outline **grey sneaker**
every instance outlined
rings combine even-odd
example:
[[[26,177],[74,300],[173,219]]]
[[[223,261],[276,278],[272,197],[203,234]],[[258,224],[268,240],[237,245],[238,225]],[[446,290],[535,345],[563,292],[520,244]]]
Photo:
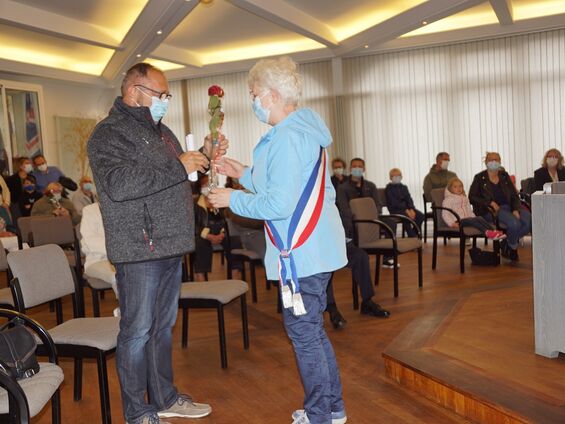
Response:
[[[332,412],[331,414],[332,420],[332,424],[344,424],[347,422],[347,418],[345,410],[337,412]],[[305,412],[302,408],[293,412],[292,417],[294,421],[302,424],[303,422],[308,423],[310,421],[296,421],[304,418],[302,417],[307,417]]]
[[[164,417],[199,418],[207,416],[211,413],[212,409],[208,404],[197,403],[193,402],[191,397],[187,395],[181,394],[173,405],[167,409],[158,412],[158,417]]]
[[[158,416],[156,415],[147,415],[142,418],[142,420],[137,422],[137,424],[172,424],[169,422],[160,420]],[[128,424],[130,423],[125,423]]]

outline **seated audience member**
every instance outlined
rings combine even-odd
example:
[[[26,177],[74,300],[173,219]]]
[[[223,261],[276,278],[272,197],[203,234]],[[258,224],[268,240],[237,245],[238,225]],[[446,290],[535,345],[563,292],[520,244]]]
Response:
[[[399,168],[394,168],[389,171],[390,183],[385,187],[385,192],[387,204],[387,208],[391,214],[397,214],[406,216],[415,221],[419,229],[424,219],[424,214],[416,209],[412,198],[406,185],[402,184],[402,174]],[[416,237],[417,233],[411,225],[403,224],[405,230],[409,237]]]
[[[41,154],[33,157],[33,163],[35,168],[33,174],[36,179],[37,191],[43,192],[50,183],[57,182],[63,184],[64,181],[64,187],[72,191],[77,189],[76,183],[69,178],[67,178],[56,166],[48,166],[45,157]]]
[[[481,216],[492,223],[493,213],[498,219],[499,223],[506,228],[507,239],[501,242],[501,255],[514,261],[518,260],[517,250],[520,238],[529,233],[531,229],[531,215],[527,210],[522,209],[516,189],[512,182],[508,173],[501,169],[501,158],[497,152],[487,152],[485,159],[486,170],[475,175],[469,191],[469,199],[477,216]]]
[[[541,167],[534,172],[534,182],[535,190],[538,191],[542,190],[545,183],[565,181],[565,170],[563,157],[559,150],[553,148],[546,152],[542,161]]]
[[[344,160],[340,158],[336,158],[332,160],[332,168],[333,174],[331,177],[331,181],[337,192],[337,187],[342,183],[346,181],[346,177],[345,173],[346,169],[346,164]]]
[[[82,210],[85,206],[90,205],[98,201],[97,195],[93,191],[93,184],[92,179],[88,176],[84,176],[79,180],[79,185],[80,189],[75,192],[72,197],[72,202],[78,214],[82,215]]]
[[[445,190],[445,195],[442,206],[453,210],[460,218],[459,224],[456,218],[453,214],[446,210],[442,210],[442,217],[445,224],[452,228],[456,228],[468,226],[475,228],[484,233],[487,238],[494,240],[499,240],[507,237],[502,231],[498,231],[494,225],[483,218],[474,214],[469,200],[465,194],[463,183],[459,178],[452,178],[449,182]]]
[[[80,222],[81,216],[76,211],[71,201],[62,197],[63,186],[59,183],[55,182],[56,183],[49,183],[44,192],[44,196],[35,202],[31,211],[31,216],[69,216],[74,226]]]
[[[446,152],[441,152],[436,155],[436,163],[431,168],[429,172],[424,179],[423,185],[423,189],[426,201],[431,201],[431,189],[445,188],[449,180],[458,176],[455,173],[448,170],[450,162],[450,155]]]
[[[336,202],[342,221],[345,231],[346,238],[353,239],[354,231],[352,220],[352,215],[349,202],[353,199],[368,197],[372,198],[377,208],[379,215],[382,210],[382,206],[379,201],[376,185],[372,182],[364,179],[365,165],[365,161],[360,158],[353,158],[350,163],[350,176],[345,178],[345,181],[338,186],[336,197]],[[383,267],[388,268],[392,268],[394,262],[392,257],[383,257]],[[393,226],[396,224],[393,220],[389,221],[385,219],[386,223]]]
[[[26,217],[31,215],[31,211],[34,203],[42,197],[42,194],[36,190],[35,179],[32,175],[27,175],[23,181],[23,190],[19,197],[18,205],[19,207],[19,216]]]
[[[0,237],[8,237],[15,236],[16,228],[12,219],[9,206],[3,202],[3,191],[0,186]]]
[[[11,199],[12,213],[16,212],[19,216],[19,200],[20,196],[23,191],[24,180],[30,173],[33,169],[30,159],[26,157],[20,157],[18,160],[18,169],[10,176],[6,179],[6,183],[9,189],[11,195]]]
[[[81,243],[81,251],[85,254],[84,275],[89,277],[96,278],[111,284],[116,296],[118,296],[116,284],[115,269],[107,257],[105,242],[105,236],[102,218],[98,202],[84,207],[82,211],[82,217],[80,225]]]

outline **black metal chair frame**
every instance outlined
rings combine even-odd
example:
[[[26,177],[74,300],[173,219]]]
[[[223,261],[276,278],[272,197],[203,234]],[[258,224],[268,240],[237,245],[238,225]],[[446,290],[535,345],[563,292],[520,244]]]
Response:
[[[380,254],[393,256],[393,269],[394,297],[398,297],[399,290],[398,285],[398,255],[409,252],[398,252],[397,238],[390,226],[379,218],[392,218],[399,220],[401,223],[405,222],[411,225],[417,234],[417,238],[421,240],[421,232],[416,223],[411,219],[405,216],[396,214],[390,214],[388,215],[378,215],[379,219],[365,220],[359,220],[353,217],[354,233],[354,243],[359,246],[358,240],[359,240],[357,225],[361,223],[378,225],[392,241],[392,249],[378,248],[362,248],[370,255],[376,255],[375,278],[375,285],[378,285],[380,274]],[[422,260],[422,246],[417,249],[418,255],[418,285],[421,289],[423,285]]]
[[[115,352],[115,348],[105,351],[99,349],[95,347],[69,344],[56,344],[57,353],[59,357],[66,357],[74,359],[74,400],[78,401],[82,399],[82,363],[83,359],[95,359],[97,363],[101,409],[101,418],[103,424],[111,424],[111,415],[109,389],[107,367],[107,357]],[[82,290],[74,272],[74,268],[70,267],[71,272],[75,288],[75,292],[72,296],[73,312],[74,318],[81,318],[85,317],[84,308],[84,299],[82,295]],[[17,310],[22,313],[26,312],[25,304],[18,279],[14,278],[11,282],[11,286],[15,305]],[[62,307],[61,299],[55,299],[57,324],[61,324],[63,320]],[[38,346],[38,354],[45,354],[44,346]]]
[[[28,404],[25,394],[16,380],[2,371],[0,371],[0,386],[7,390],[9,397],[9,408],[8,423],[28,424],[30,421],[30,416]],[[49,333],[37,322],[22,313],[13,310],[5,309],[0,309],[0,316],[9,319],[18,318],[40,338],[43,348],[43,353],[37,353],[46,356],[51,363],[58,364],[58,354],[57,349]],[[52,414],[52,424],[58,424],[61,422],[61,406],[60,391],[58,387],[51,398]]]
[[[220,348],[221,365],[224,370],[228,365],[226,343],[224,311],[224,304],[217,300],[213,299],[195,299],[179,298],[179,306],[182,310],[182,339],[181,344],[183,348],[186,348],[188,343],[188,324],[189,326],[188,313],[188,309],[216,309],[217,313],[219,334]],[[246,296],[246,292],[239,296],[240,302],[242,322],[243,332],[243,341],[244,349],[248,351],[249,345],[249,335]],[[235,298],[227,304],[231,304],[236,298]]]

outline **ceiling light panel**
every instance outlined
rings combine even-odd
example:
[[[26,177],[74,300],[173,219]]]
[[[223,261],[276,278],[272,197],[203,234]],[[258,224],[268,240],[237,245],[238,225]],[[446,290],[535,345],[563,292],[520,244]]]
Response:
[[[182,65],[175,63],[156,59],[150,58],[148,58],[143,61],[154,66],[163,71],[167,71],[172,70],[184,68],[184,65]]]
[[[47,1],[43,0],[19,0],[17,2],[42,10],[60,15],[93,25],[97,27],[117,42],[121,42],[149,0],[51,0]]]
[[[429,22],[418,29],[403,35],[402,37],[409,37],[427,34],[436,33],[461,29],[499,23],[498,19],[489,2],[487,2],[482,4],[440,20],[433,22]]]
[[[188,51],[198,56],[203,64],[221,63],[255,58],[325,48],[322,44],[283,28],[257,16],[223,1],[215,1],[210,5],[198,5],[175,29],[167,38],[164,44],[180,49]]]
[[[513,12],[514,20],[522,20],[560,14],[565,14],[565,0],[512,0]]]
[[[346,39],[416,6],[425,2],[425,0],[356,0],[338,1],[316,0],[286,0],[286,2],[302,10],[318,20],[329,26],[331,30],[339,41]]]
[[[8,60],[59,69],[92,75],[101,75],[106,65],[114,52],[114,50],[100,47],[85,45],[74,41],[70,41],[0,24],[0,58]]]

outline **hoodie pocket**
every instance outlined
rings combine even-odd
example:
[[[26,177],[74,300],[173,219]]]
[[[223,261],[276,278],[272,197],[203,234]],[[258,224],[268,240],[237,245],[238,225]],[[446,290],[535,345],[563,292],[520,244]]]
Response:
[[[143,236],[145,241],[148,246],[150,251],[153,252],[155,249],[153,241],[153,223],[146,203],[143,204],[144,212],[144,219]]]

